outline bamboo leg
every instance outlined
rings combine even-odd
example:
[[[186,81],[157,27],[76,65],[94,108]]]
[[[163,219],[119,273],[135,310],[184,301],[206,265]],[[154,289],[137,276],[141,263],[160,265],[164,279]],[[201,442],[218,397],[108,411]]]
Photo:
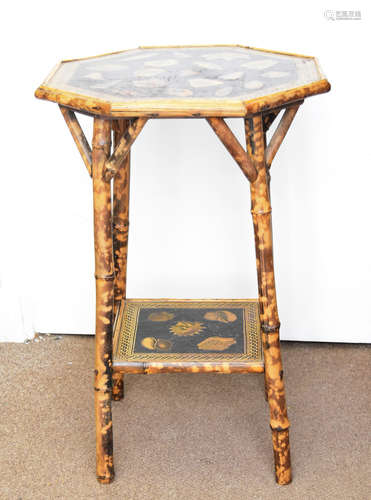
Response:
[[[126,298],[126,285],[127,263],[129,216],[130,165],[130,152],[129,152],[118,169],[113,181],[113,239],[114,261],[115,272],[114,289],[114,315],[116,315],[121,301]],[[123,374],[116,372],[113,377],[113,400],[118,401],[124,397],[124,385]],[[114,137],[114,146],[116,147],[122,137],[128,129],[130,124],[129,120],[115,120],[113,123]]]
[[[114,277],[113,266],[112,235],[111,192],[110,181],[105,181],[103,173],[105,160],[109,156],[111,141],[110,136],[111,128],[110,121],[95,117],[94,124],[92,161],[94,212],[95,267],[96,289],[96,324],[95,347],[95,399],[97,480],[102,483],[110,483],[114,477],[111,402],[112,376],[112,331],[113,309],[113,281]]]
[[[251,183],[252,216],[254,225],[259,295],[260,314],[265,366],[265,379],[267,388],[275,463],[276,479],[279,484],[288,484],[291,480],[291,471],[289,437],[289,423],[286,407],[279,337],[279,320],[277,307],[274,275],[272,241],[271,210],[267,173],[264,159],[265,144],[262,117],[260,114],[245,120],[246,130],[247,150],[255,162],[258,172],[258,176],[255,182]]]

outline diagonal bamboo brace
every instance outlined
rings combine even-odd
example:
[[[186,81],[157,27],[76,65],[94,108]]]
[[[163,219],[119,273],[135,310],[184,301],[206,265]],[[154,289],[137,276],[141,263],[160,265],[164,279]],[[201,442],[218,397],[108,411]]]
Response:
[[[294,106],[287,107],[274,133],[273,134],[265,153],[265,159],[267,168],[269,169],[274,158],[280,146],[283,141],[292,122],[295,116],[302,101]]]
[[[263,124],[264,132],[267,132],[277,117],[281,110],[281,108],[278,108],[264,115],[263,116]]]
[[[92,154],[90,146],[78,121],[74,112],[66,107],[59,106],[63,116],[74,140],[77,147],[88,171],[90,176],[92,176]]]
[[[254,182],[257,177],[257,171],[252,161],[233,133],[222,118],[211,117],[206,119],[216,134],[229,152],[238,164],[244,174],[250,182]]]
[[[141,117],[132,121],[132,122],[122,136],[109,159],[105,162],[104,173],[105,179],[107,180],[113,177],[116,173],[128,154],[132,145],[144,126],[147,121],[147,118]]]

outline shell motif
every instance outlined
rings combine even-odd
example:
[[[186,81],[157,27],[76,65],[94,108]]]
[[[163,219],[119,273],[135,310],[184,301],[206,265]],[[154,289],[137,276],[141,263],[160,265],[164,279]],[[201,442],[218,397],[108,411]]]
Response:
[[[141,342],[141,345],[147,349],[152,350],[156,349],[155,348],[156,340],[154,337],[145,337],[147,338],[143,338]]]
[[[148,317],[148,320],[158,322],[165,322],[170,320],[174,318],[175,315],[172,313],[165,311],[155,311],[157,312],[150,313]]]
[[[211,311],[207,312],[204,316],[205,319],[212,321],[217,321],[225,323],[230,323],[236,321],[237,317],[233,312],[225,310],[217,310],[215,311]]]
[[[172,344],[170,341],[159,338],[157,340],[155,348],[159,350],[166,351],[170,350],[172,346]]]
[[[205,326],[200,322],[194,321],[196,322],[184,321],[179,321],[174,325],[170,327],[170,331],[175,335],[180,336],[190,336],[201,333],[203,329],[204,331]]]
[[[227,349],[232,345],[236,343],[236,341],[234,338],[218,337],[208,337],[208,338],[197,344],[197,345],[200,350],[204,350],[223,351]]]
[[[142,339],[141,344],[145,348],[150,350],[154,350],[167,351],[171,349],[172,345],[170,341],[159,338],[158,339],[153,337],[147,337]]]

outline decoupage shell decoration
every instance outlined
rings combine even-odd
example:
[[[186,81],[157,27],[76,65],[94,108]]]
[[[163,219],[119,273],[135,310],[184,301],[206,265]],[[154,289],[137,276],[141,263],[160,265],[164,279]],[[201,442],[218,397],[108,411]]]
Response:
[[[174,318],[174,314],[166,311],[157,311],[150,314],[149,314],[148,318],[150,321],[161,322],[165,322],[170,320]]]
[[[202,331],[205,327],[202,322],[194,321],[195,322],[187,321],[179,321],[174,325],[170,327],[170,331],[175,335],[182,336],[190,336],[201,333]]]
[[[197,345],[200,350],[204,350],[223,351],[227,349],[232,345],[236,343],[236,341],[234,338],[218,337],[209,337],[201,342],[197,344]]]
[[[226,310],[214,310],[216,311],[211,311],[207,312],[204,316],[205,319],[212,321],[217,321],[225,323],[230,323],[236,321],[237,317],[233,312]]]
[[[152,350],[156,350],[165,351],[169,350],[172,346],[172,344],[170,341],[159,338],[158,339],[154,337],[146,337],[141,340],[141,345],[147,349]]]

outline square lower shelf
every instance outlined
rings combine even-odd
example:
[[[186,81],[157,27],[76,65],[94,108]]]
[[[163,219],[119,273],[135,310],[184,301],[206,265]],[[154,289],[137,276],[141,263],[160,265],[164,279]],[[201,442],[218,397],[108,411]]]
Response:
[[[157,300],[135,299],[128,299],[122,302],[114,325],[113,370],[125,373],[198,372],[220,372],[224,373],[241,372],[264,372],[259,316],[258,300],[217,299],[203,300],[188,300],[166,299]]]

